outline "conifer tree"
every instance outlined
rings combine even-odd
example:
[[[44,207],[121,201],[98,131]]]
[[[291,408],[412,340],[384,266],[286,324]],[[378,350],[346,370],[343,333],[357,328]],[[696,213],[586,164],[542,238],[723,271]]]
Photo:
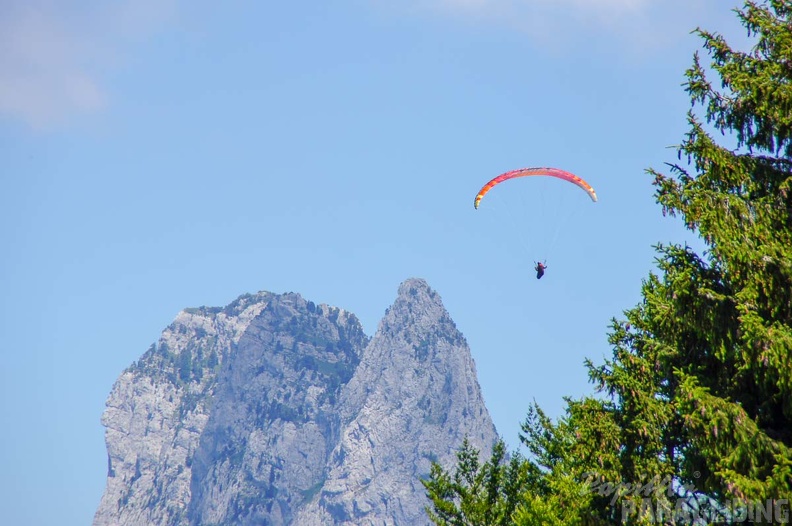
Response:
[[[667,400],[670,410],[660,443],[682,477],[716,499],[731,497],[755,500],[790,498],[792,487],[792,220],[792,0],[772,0],[762,4],[750,1],[737,14],[755,43],[749,53],[732,49],[721,35],[698,29],[712,61],[711,68],[721,83],[714,86],[696,54],[685,83],[695,109],[688,114],[689,129],[678,155],[688,163],[671,165],[671,177],[654,172],[657,197],[664,214],[680,215],[687,227],[699,233],[708,248],[701,256],[681,246],[659,247],[662,278],[653,276],[644,284],[642,305],[628,312],[628,323],[616,327],[612,337],[619,354],[650,358],[656,370],[654,399]],[[609,373],[607,367],[592,370],[594,378],[607,386]],[[732,148],[717,143],[713,135],[719,133]],[[650,416],[651,402],[635,416]],[[703,109],[701,118],[694,110]]]
[[[650,169],[663,215],[677,216],[704,241],[707,250],[700,254],[685,245],[658,245],[657,268],[643,283],[641,304],[625,312],[625,320],[614,320],[609,338],[613,348],[613,357],[600,366],[587,361],[590,377],[601,395],[568,402],[566,414],[554,425],[535,407],[529,414],[522,438],[530,453],[522,462],[521,497],[510,520],[496,524],[605,524],[626,521],[636,524],[664,522],[687,524],[709,512],[721,520],[745,520],[731,508],[736,501],[771,506],[770,516],[753,517],[756,522],[784,519],[776,505],[792,497],[792,0],[768,0],[764,2],[747,1],[736,13],[754,43],[749,51],[734,50],[720,34],[697,29],[712,63],[706,68],[697,53],[686,75],[686,89],[693,105],[688,115],[689,129],[667,174]],[[489,524],[466,517],[457,497],[467,489],[461,486],[454,493],[429,492],[435,510],[440,504],[460,512],[459,521],[435,522],[439,524]],[[447,474],[437,465],[426,488]],[[653,509],[641,509],[649,500]],[[662,518],[657,510],[669,510]]]

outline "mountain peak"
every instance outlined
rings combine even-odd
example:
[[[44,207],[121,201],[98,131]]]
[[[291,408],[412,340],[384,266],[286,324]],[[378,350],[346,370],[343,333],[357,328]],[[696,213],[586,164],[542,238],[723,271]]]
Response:
[[[439,296],[429,285],[424,279],[418,278],[409,278],[399,285],[396,302],[403,301],[413,302],[418,301],[424,303],[428,302],[442,307],[442,303]]]
[[[295,293],[242,295],[228,306],[185,309],[136,365],[126,370],[114,385],[103,416],[108,454],[107,488],[94,518],[94,526],[117,524],[222,524],[290,526],[298,524],[353,526],[360,524],[426,524],[424,490],[419,481],[429,473],[431,458],[449,465],[465,435],[479,450],[487,451],[498,437],[482,398],[469,348],[444,308],[439,295],[422,279],[405,279],[373,339],[366,336],[353,313],[329,305],[315,304]]]
[[[418,494],[422,492],[418,481],[430,473],[430,457],[444,464],[454,463],[456,449],[466,436],[479,451],[487,451],[498,438],[477,383],[475,365],[466,342],[445,309],[439,295],[422,279],[411,278],[401,284],[395,301],[387,311],[376,333],[367,346],[353,377],[341,393],[344,426],[340,442],[332,454],[328,472],[320,496],[299,513],[295,524],[331,524],[347,526],[376,523],[395,524],[426,524],[424,502],[409,493],[398,494],[392,490],[407,481]],[[387,511],[389,521],[382,521],[383,506]]]
[[[399,286],[397,296],[394,302],[387,310],[378,328],[378,332],[390,334],[409,332],[413,335],[426,334],[440,332],[461,337],[443,304],[440,295],[431,288],[425,280],[418,278],[411,278],[406,280]]]
[[[404,295],[410,293],[411,289],[415,289],[416,291],[433,292],[431,288],[425,279],[412,277],[407,279],[400,284],[398,291],[399,296]]]

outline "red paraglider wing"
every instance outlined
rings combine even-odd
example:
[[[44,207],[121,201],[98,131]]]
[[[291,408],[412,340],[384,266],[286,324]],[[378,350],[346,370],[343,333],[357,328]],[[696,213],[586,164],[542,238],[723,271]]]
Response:
[[[510,171],[502,174],[494,178],[484,185],[476,196],[474,202],[474,208],[478,208],[481,200],[493,187],[502,182],[513,178],[531,176],[549,176],[558,178],[573,183],[588,193],[593,202],[597,202],[597,195],[593,188],[583,179],[569,172],[555,168],[543,167],[537,168],[527,168]]]

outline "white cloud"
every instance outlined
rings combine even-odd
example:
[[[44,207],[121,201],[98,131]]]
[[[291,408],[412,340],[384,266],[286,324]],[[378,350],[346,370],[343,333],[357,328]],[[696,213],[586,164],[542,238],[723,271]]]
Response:
[[[515,5],[546,4],[561,8],[573,6],[591,11],[606,10],[606,11],[621,10],[634,10],[650,3],[650,0],[521,0],[437,0],[441,3],[451,7],[459,7],[464,8],[493,6],[510,4]]]
[[[147,35],[166,20],[173,11],[174,2],[163,0],[128,0],[113,3],[108,9],[106,2],[94,2],[77,6],[53,0],[0,1],[0,115],[21,120],[35,129],[46,129],[63,122],[73,115],[100,110],[108,104],[108,96],[101,86],[101,73],[116,63],[125,46]]]
[[[528,37],[540,42],[552,42],[556,48],[575,45],[587,45],[594,40],[612,39],[627,51],[635,53],[648,48],[663,48],[687,37],[690,31],[710,18],[733,17],[729,9],[742,4],[741,0],[408,0],[414,5],[437,12],[464,17],[477,23],[495,24],[524,32]],[[380,0],[381,4],[388,4],[387,0]]]
[[[438,8],[454,13],[463,13],[480,16],[497,15],[513,17],[518,17],[524,19],[534,16],[542,16],[545,20],[554,18],[575,17],[584,17],[607,18],[638,14],[650,4],[652,0],[419,0],[425,6]]]

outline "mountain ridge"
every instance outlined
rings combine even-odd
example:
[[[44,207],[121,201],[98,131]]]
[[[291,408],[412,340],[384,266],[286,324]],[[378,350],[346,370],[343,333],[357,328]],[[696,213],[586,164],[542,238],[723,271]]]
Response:
[[[108,524],[427,524],[423,507],[428,504],[420,482],[432,459],[451,461],[464,436],[485,452],[498,437],[482,398],[469,348],[434,290],[423,279],[411,278],[403,282],[372,337],[367,336],[355,315],[344,309],[312,302],[295,293],[277,294],[266,292],[242,295],[227,306],[183,309],[142,357],[120,375],[112,390],[102,417],[108,453],[108,483],[93,522],[96,526]]]

